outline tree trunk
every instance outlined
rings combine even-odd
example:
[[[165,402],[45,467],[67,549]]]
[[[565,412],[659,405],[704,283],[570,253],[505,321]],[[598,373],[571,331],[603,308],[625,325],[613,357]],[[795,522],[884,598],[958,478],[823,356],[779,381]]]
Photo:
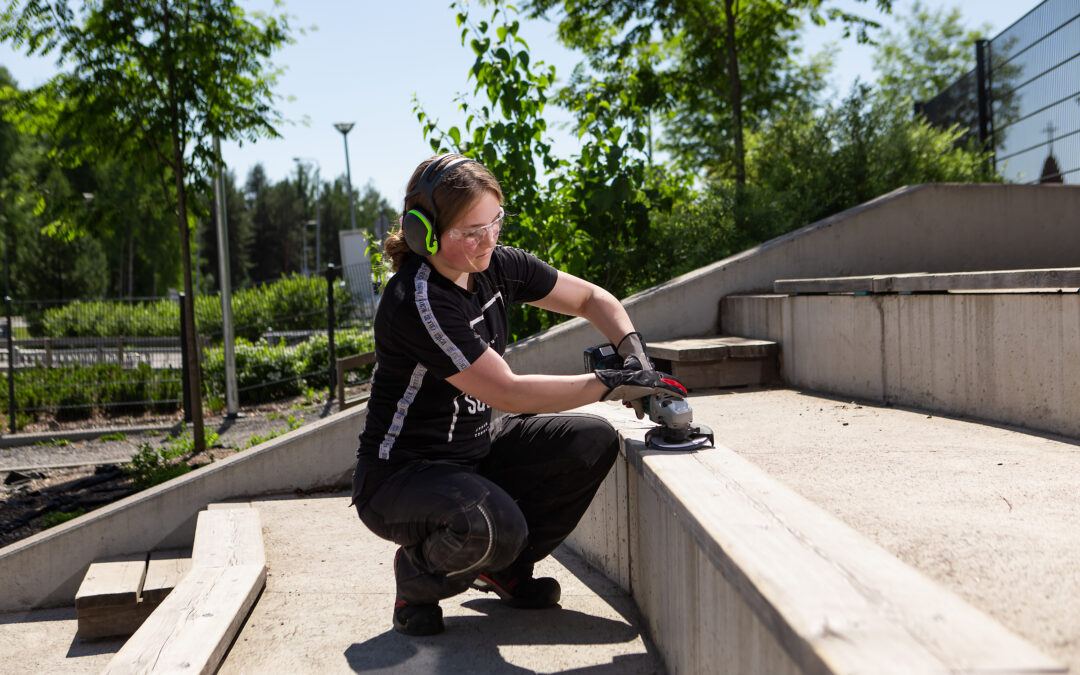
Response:
[[[184,184],[183,154],[178,139],[174,134],[173,141],[174,151],[173,170],[177,195],[177,212],[181,249],[184,291],[184,310],[188,319],[185,324],[184,347],[188,354],[189,368],[189,384],[191,396],[194,451],[199,453],[205,450],[204,424],[201,394],[201,366],[197,347],[191,262],[190,234],[187,220],[186,191]]]
[[[737,0],[724,0],[724,7],[726,22],[726,36],[727,68],[731,86],[730,91],[730,100],[732,111],[732,131],[734,146],[734,164],[736,185],[740,186],[746,184],[745,153],[743,131],[742,108],[742,90],[737,57],[736,40],[736,6]]]

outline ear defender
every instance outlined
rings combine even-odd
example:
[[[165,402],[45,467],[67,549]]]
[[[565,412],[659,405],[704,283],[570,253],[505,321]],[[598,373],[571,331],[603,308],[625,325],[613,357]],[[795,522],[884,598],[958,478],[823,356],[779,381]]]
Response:
[[[401,226],[407,243],[412,251],[425,257],[437,253],[439,246],[436,232],[433,224],[421,209],[412,209],[404,215]]]
[[[462,164],[477,161],[472,159],[458,156],[444,155],[431,162],[421,175],[415,188],[405,198],[406,204],[413,197],[419,194],[427,195],[427,202],[433,210],[429,213],[420,207],[412,208],[402,216],[401,227],[410,250],[419,255],[427,257],[438,252],[439,248],[437,221],[437,212],[435,206],[433,193],[441,178],[452,169]]]

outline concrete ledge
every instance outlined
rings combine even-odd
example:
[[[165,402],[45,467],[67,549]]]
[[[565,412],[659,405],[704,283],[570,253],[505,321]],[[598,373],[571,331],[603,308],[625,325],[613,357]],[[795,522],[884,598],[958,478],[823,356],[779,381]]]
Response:
[[[1065,672],[1064,667],[956,596],[909,567],[723,446],[694,453],[666,453],[644,449],[644,425],[615,406],[598,404],[584,409],[611,419],[624,438],[624,466],[612,473],[569,543],[631,591],[670,672],[846,673],[851,672]]]
[[[991,294],[883,295],[730,296],[722,301],[724,331],[781,342],[781,379],[790,386],[1004,423],[1076,438],[1080,437],[1080,294]]]
[[[1055,292],[1062,291],[1075,292],[1080,286],[1080,268],[1031,269],[927,274],[922,273],[776,280],[773,285],[773,292],[780,294],[862,293],[910,293],[933,292],[998,291],[1008,290],[1032,292]]]
[[[733,294],[771,292],[776,279],[919,273],[946,273],[985,270],[1063,268],[1077,265],[1076,251],[1080,251],[1080,227],[1075,226],[1080,208],[1080,186],[1038,186],[1002,184],[923,184],[900,189],[624,299],[635,326],[649,342],[726,333],[752,336],[736,330],[720,329],[719,300]],[[506,358],[518,373],[581,373],[582,352],[587,346],[607,341],[584,320],[571,320],[512,346]]]
[[[291,490],[310,490],[328,487],[341,488],[350,484],[359,434],[366,418],[366,408],[352,408],[311,424],[40,533],[0,549],[0,611],[18,611],[32,608],[70,605],[89,564],[94,559],[142,551],[191,545],[194,536],[196,514],[213,501]]]

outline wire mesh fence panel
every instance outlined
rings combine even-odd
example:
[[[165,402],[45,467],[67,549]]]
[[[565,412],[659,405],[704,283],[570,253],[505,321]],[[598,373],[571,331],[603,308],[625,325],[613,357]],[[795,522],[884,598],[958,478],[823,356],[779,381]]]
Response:
[[[282,397],[306,394],[329,387],[332,364],[329,352],[330,336],[333,330],[337,358],[370,349],[371,334],[370,328],[374,307],[373,300],[356,302],[343,279],[297,275],[292,277],[237,292],[231,300],[235,334],[234,351],[238,399],[241,404],[260,403]],[[220,297],[215,297],[217,322],[200,324],[199,333],[206,336],[208,345],[203,352],[204,391],[213,408],[221,407],[225,398],[226,368],[220,312]],[[333,321],[330,315],[331,301],[334,308]]]
[[[983,140],[993,152],[996,168],[1007,181],[1026,183],[1080,183],[1080,0],[1045,0],[990,41],[983,56],[984,88],[987,100],[988,134]],[[977,68],[918,108],[932,124],[941,126],[960,125],[969,129],[969,138],[978,129]]]
[[[7,377],[14,380],[14,396],[3,395],[3,412],[18,430],[43,419],[76,420],[97,416],[177,413],[183,406],[182,350],[179,302],[174,298],[146,298],[131,300],[45,302],[11,302],[11,320],[3,323],[9,349],[0,350],[0,363],[5,395],[9,392]],[[365,292],[358,293],[347,279],[300,275],[239,290],[232,296],[236,379],[240,403],[252,404],[329,388],[335,364],[329,351],[332,339],[337,358],[372,350],[371,324],[376,303],[368,271]],[[196,296],[194,310],[204,394],[212,409],[220,408],[225,395],[224,333],[220,295]]]
[[[76,420],[97,416],[176,412],[181,407],[179,317],[179,304],[164,298],[142,298],[122,301],[11,301],[11,321],[5,321],[6,348],[0,356],[4,388],[3,411],[16,430],[43,419]],[[13,392],[8,386],[9,378],[15,382]]]

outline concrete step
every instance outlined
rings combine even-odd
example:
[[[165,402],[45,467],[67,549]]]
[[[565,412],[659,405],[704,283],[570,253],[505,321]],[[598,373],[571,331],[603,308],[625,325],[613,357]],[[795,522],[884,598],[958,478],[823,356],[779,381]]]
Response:
[[[850,293],[860,294],[879,293],[1000,292],[1076,292],[1080,286],[1080,267],[1064,268],[1026,269],[945,273],[914,273],[791,279],[779,279],[774,282],[773,289],[774,293],[797,295],[806,294]]]
[[[674,376],[690,390],[767,384],[777,382],[777,357],[779,349],[777,342],[732,336],[715,336],[702,338],[691,338],[652,343],[647,345],[648,354],[658,369]]]

